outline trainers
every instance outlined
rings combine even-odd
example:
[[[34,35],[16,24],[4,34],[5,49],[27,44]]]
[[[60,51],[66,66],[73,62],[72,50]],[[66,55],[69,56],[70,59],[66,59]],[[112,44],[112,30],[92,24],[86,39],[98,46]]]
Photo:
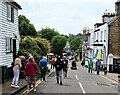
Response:
[[[21,86],[16,85],[13,87],[18,88]]]
[[[11,87],[15,87],[15,85],[13,84],[11,84]]]
[[[32,90],[35,92],[36,92],[36,89]]]

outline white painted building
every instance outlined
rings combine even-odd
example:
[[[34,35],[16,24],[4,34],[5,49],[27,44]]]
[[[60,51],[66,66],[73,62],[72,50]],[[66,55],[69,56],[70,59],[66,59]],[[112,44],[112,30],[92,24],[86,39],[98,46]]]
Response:
[[[98,49],[101,53],[101,56],[102,64],[106,64],[107,57],[108,53],[108,30],[109,32],[108,28],[108,24],[106,23],[98,27],[94,30],[94,45],[93,43],[94,47],[94,55]]]
[[[18,9],[21,9],[21,6],[12,0],[10,1],[12,2],[7,2],[8,1],[6,0],[6,2],[2,2],[0,0],[0,66],[5,66],[10,67],[11,63],[16,56],[16,54],[19,48],[20,35],[19,34],[18,19]]]
[[[94,34],[93,30],[90,30],[90,33],[88,37],[88,41],[87,52],[88,58],[93,58],[93,48],[94,50],[93,46],[94,38]]]
[[[107,62],[108,56],[108,42],[109,38],[108,40],[109,32],[109,23],[113,18],[114,20],[115,14],[111,13],[113,14],[107,13],[106,12],[103,16],[103,23],[97,23],[95,24],[94,37],[94,45],[93,43],[94,49],[94,56],[97,50],[101,52],[101,58],[99,58],[103,61],[101,61],[103,65],[107,66],[108,68],[107,69],[109,70],[109,63]]]
[[[82,52],[83,58],[84,60],[85,58],[85,65],[88,65],[88,61],[89,59],[93,59],[93,54],[94,56],[93,52],[94,54],[93,50],[94,52],[93,48],[94,34],[93,30],[91,29],[92,30],[88,29],[85,29],[83,30],[84,38],[83,37],[84,41],[82,45],[82,49],[83,53]]]

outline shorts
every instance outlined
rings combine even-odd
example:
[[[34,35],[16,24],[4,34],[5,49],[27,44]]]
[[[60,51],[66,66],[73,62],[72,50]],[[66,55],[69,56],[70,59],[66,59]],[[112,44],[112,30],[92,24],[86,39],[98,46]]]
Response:
[[[26,76],[27,85],[28,85],[36,81],[36,77],[34,76]]]

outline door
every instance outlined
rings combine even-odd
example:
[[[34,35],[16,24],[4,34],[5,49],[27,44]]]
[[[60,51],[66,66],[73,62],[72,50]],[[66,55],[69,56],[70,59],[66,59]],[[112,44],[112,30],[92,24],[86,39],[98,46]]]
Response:
[[[13,39],[13,60],[15,60],[16,56],[16,39]]]

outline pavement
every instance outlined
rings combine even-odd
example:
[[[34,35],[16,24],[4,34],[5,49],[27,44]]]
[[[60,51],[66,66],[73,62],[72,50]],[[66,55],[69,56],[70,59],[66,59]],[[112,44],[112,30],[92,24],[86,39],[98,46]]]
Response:
[[[0,84],[0,95],[15,95],[22,90],[26,88],[27,88],[27,84],[25,79],[19,79],[19,85],[20,87],[19,88],[15,88],[11,87],[11,85],[12,79],[10,79],[10,80],[4,83],[5,84]],[[52,68],[51,70],[50,67],[49,63],[48,65],[48,70],[49,68],[50,70],[46,76],[47,77],[51,72],[52,74]],[[38,81],[39,81],[39,80],[38,79]]]
[[[12,88],[11,85],[11,80],[10,80],[4,84],[0,84],[0,95],[7,95],[5,94],[9,95],[13,95],[17,94],[17,93],[25,88],[26,88],[26,80],[24,79],[20,79],[19,84],[20,87],[18,88]],[[112,80],[116,82],[118,82],[118,74],[114,73],[107,73],[107,75],[104,75],[104,74],[101,70],[100,75]],[[50,69],[50,68],[49,66],[50,72],[51,74],[53,70]]]
[[[101,74],[102,75],[108,78],[117,82],[118,82],[118,74],[116,73],[107,73],[107,75],[104,75],[104,72],[100,72]]]

